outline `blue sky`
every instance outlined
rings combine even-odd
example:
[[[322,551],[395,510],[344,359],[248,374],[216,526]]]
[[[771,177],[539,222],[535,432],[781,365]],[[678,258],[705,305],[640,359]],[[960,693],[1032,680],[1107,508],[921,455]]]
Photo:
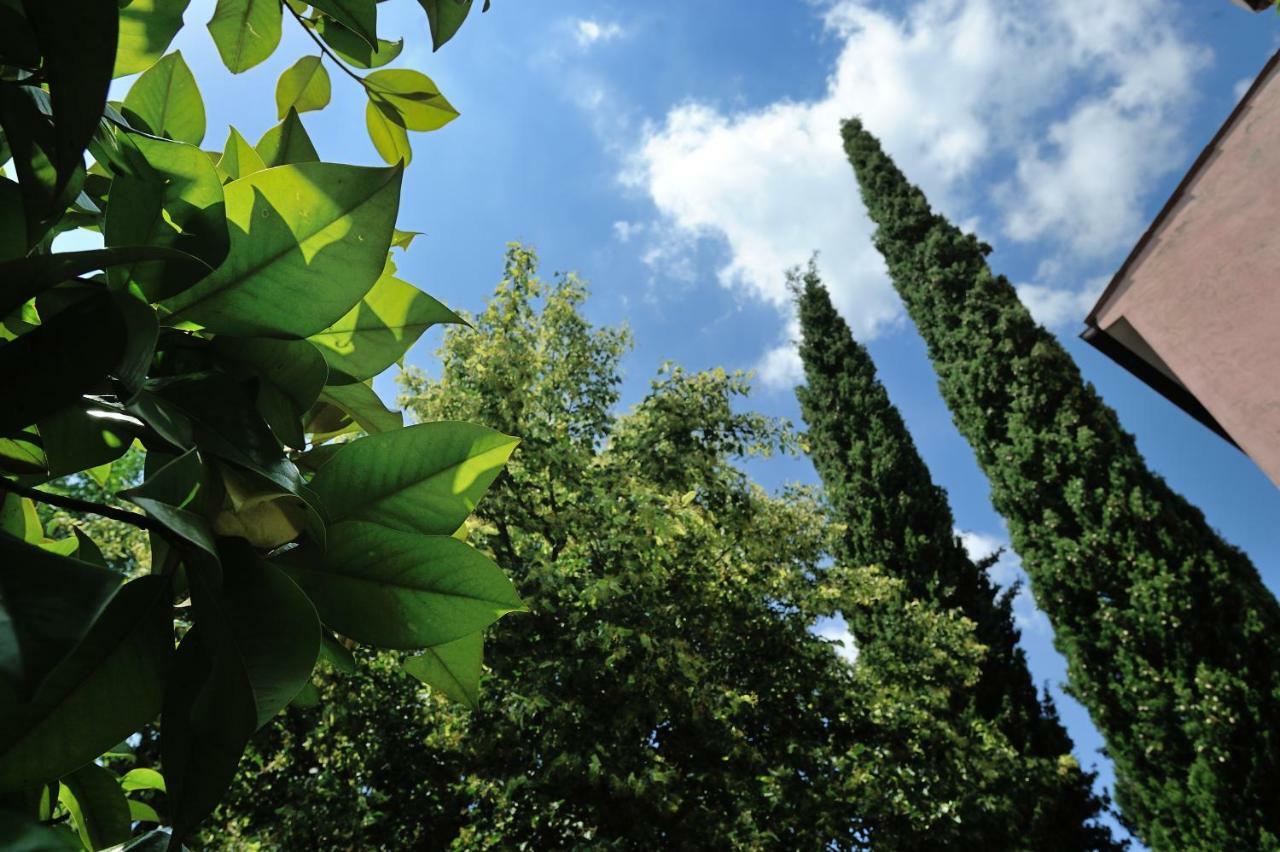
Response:
[[[438,54],[431,54],[423,15],[415,2],[395,0],[380,6],[380,31],[407,39],[399,64],[428,72],[463,115],[443,131],[414,137],[415,155],[405,183],[400,227],[426,232],[399,264],[402,275],[451,305],[477,311],[500,276],[503,245],[517,239],[538,248],[545,272],[574,269],[594,284],[588,315],[599,324],[630,323],[637,345],[626,363],[625,404],[637,401],[661,362],[757,370],[755,409],[795,420],[793,328],[783,286],[783,271],[816,252],[839,308],[870,349],[938,482],[949,490],[958,526],[978,550],[998,546],[1008,538],[970,451],[951,424],[920,342],[883,275],[851,174],[839,155],[837,121],[857,112],[940,209],[996,246],[991,263],[1021,286],[1032,311],[1055,331],[1137,439],[1150,464],[1202,510],[1226,539],[1248,551],[1272,589],[1280,588],[1280,493],[1250,461],[1076,338],[1095,295],[1278,44],[1280,17],[1242,11],[1225,0],[812,0],[656,0],[642,4],[607,0],[497,0]],[[221,146],[230,120],[252,141],[275,122],[274,85],[279,72],[314,47],[293,27],[273,59],[235,78],[222,68],[205,28],[212,0],[194,0],[177,43],[202,85],[210,122],[205,148]],[[362,95],[353,82],[334,73],[331,107],[303,117],[325,160],[378,163],[364,132]],[[1056,688],[1065,675],[1046,621],[1025,594],[1017,608],[1034,674],[1053,685],[1082,762],[1107,770],[1086,714]],[[752,465],[765,485],[816,479],[805,459],[784,459]],[[429,335],[409,359],[429,370],[438,336]],[[1019,575],[1012,554],[995,570],[1003,582]]]

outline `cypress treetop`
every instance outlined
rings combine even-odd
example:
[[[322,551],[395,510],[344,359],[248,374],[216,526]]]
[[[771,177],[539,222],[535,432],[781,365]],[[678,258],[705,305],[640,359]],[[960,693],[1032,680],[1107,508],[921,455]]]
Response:
[[[1082,771],[1071,754],[1072,744],[1048,698],[1041,703],[1029,672],[1010,608],[1013,588],[1000,595],[985,573],[991,561],[975,564],[954,532],[954,521],[945,491],[934,483],[900,415],[877,377],[872,359],[837,312],[812,263],[806,273],[791,273],[802,334],[800,348],[807,384],[796,391],[808,429],[808,451],[824,483],[834,520],[843,525],[835,546],[836,558],[848,566],[875,565],[902,582],[909,595],[945,610],[958,610],[976,624],[976,635],[986,648],[978,681],[955,712],[977,714],[995,725],[1020,759],[1007,767],[1017,818],[970,829],[1000,848],[1069,849],[1123,849],[1096,820],[1107,804],[1092,791],[1093,774]],[[896,609],[874,608],[844,614],[860,647],[887,640],[895,634],[890,623],[902,617]]]
[[[858,120],[843,125],[845,147],[876,229],[875,244],[886,259],[892,280],[928,347],[943,396],[990,482],[994,507],[1004,515],[1038,601],[1054,626],[1056,646],[1067,658],[1070,690],[1088,709],[1116,766],[1116,802],[1139,836],[1153,848],[1187,850],[1280,848],[1280,610],[1247,556],[1214,533],[1202,514],[1148,469],[1135,444],[1053,335],[1035,323],[1006,278],[992,274],[985,259],[991,248],[933,212],[921,190],[911,185]]]

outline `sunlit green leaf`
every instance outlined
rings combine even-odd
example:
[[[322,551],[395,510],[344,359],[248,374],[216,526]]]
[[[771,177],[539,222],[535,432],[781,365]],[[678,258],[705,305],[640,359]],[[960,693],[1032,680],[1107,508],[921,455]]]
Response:
[[[408,130],[429,131],[438,129],[458,117],[458,112],[444,97],[431,79],[420,72],[408,69],[385,69],[372,72],[364,77],[370,102],[378,108],[391,120],[400,124]]]
[[[406,672],[457,702],[474,709],[479,709],[479,684],[483,666],[483,634],[479,631],[453,641],[424,649],[423,653],[407,658],[401,663]]]
[[[412,148],[406,129],[387,116],[387,111],[376,106],[373,100],[366,102],[366,124],[369,137],[380,157],[389,164],[401,163],[408,165],[412,159]]]
[[[524,608],[509,579],[486,555],[452,537],[396,531],[375,523],[349,521],[330,526],[328,547],[323,556],[306,547],[281,560],[281,565],[305,591],[327,625],[361,643],[392,649],[416,649],[448,642],[487,626],[504,614]]]
[[[367,520],[396,529],[436,535],[449,535],[464,522],[515,448],[519,440],[482,426],[456,422],[439,422],[417,425],[361,438],[345,445],[317,473],[311,484],[330,521]]]
[[[280,75],[276,89],[277,118],[284,119],[291,109],[300,113],[324,108],[330,102],[331,92],[330,78],[320,56],[305,56]]]
[[[143,73],[131,87],[124,100],[124,113],[131,122],[140,121],[143,129],[154,135],[167,137],[199,146],[205,135],[205,109],[196,81],[179,51],[162,58]]]
[[[359,380],[364,380],[377,375],[400,359],[420,336],[433,325],[440,323],[461,323],[462,319],[441,303],[394,275],[394,267],[388,264],[388,268],[356,307],[327,329],[310,337],[333,367]]]
[[[360,382],[353,382],[343,385],[332,385],[325,388],[320,395],[320,400],[341,410],[365,431],[372,434],[398,429],[403,426],[403,416],[401,412],[387,408],[375,391],[367,384]]]
[[[231,250],[226,261],[211,276],[164,305],[172,313],[169,322],[190,321],[216,332],[240,336],[303,337],[322,331],[349,311],[375,282],[383,268],[398,206],[402,173],[399,168],[373,169],[324,163],[302,163],[260,171],[226,186],[227,217],[232,226]]]
[[[222,156],[217,167],[224,172],[234,181],[265,169],[266,165],[261,156],[233,126],[229,132]]]
[[[319,161],[319,157],[296,111],[291,108],[282,122],[269,129],[257,144],[256,149],[267,167],[298,163]]]
[[[131,0],[119,11],[119,42],[114,65],[113,76],[118,77],[143,71],[159,59],[166,50],[183,23],[183,15],[191,0]]]
[[[146,822],[161,823],[162,820],[157,812],[152,806],[140,801],[129,799],[127,802],[130,820],[137,822]]]
[[[128,792],[140,790],[157,790],[163,792],[167,789],[162,774],[154,769],[143,767],[138,767],[127,772],[120,780],[120,785],[122,789]]]
[[[280,0],[218,0],[214,13],[207,26],[225,66],[234,73],[240,73],[262,62],[272,54],[279,43],[282,32],[282,9]]]

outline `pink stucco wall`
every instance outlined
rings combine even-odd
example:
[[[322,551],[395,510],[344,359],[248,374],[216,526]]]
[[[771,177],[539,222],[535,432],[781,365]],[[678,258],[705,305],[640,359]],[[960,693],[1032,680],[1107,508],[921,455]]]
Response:
[[[1273,64],[1246,105],[1184,189],[1179,201],[1154,229],[1148,242],[1131,261],[1112,293],[1097,309],[1096,323],[1104,330],[1122,317],[1135,328],[1181,382],[1273,480],[1280,486],[1280,65]]]

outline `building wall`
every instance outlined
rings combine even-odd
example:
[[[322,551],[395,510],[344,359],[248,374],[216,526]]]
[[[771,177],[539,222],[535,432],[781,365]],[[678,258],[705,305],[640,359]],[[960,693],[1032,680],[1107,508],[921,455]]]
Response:
[[[1272,62],[1243,108],[1186,185],[1174,206],[1166,213],[1097,310],[1094,319],[1104,331],[1122,317],[1139,333],[1181,384],[1196,397],[1232,437],[1280,486],[1280,63]]]

